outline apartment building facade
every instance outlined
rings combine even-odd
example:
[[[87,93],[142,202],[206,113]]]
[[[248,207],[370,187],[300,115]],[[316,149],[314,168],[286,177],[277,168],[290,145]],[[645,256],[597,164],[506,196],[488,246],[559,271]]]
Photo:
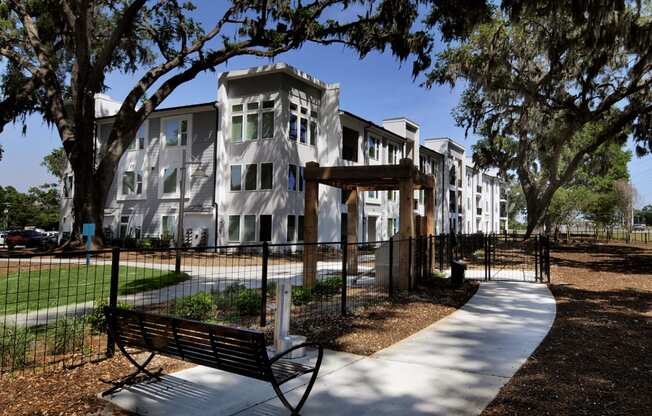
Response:
[[[218,76],[217,101],[156,110],[143,124],[129,149],[122,158],[105,207],[104,218],[105,232],[117,238],[143,238],[176,235],[179,211],[181,175],[185,174],[184,237],[192,245],[248,244],[261,241],[298,242],[303,241],[304,165],[314,160],[324,166],[341,166],[397,164],[402,157],[410,157],[423,173],[434,174],[438,188],[436,195],[437,221],[433,232],[499,232],[508,225],[493,210],[504,188],[496,175],[474,169],[465,158],[464,148],[450,139],[428,139],[421,144],[419,125],[405,117],[389,118],[378,124],[339,108],[339,84],[328,84],[285,64],[267,66],[227,72]],[[372,191],[359,194],[358,235],[364,241],[385,240],[399,231],[398,191]],[[344,194],[338,189],[321,185],[319,192],[319,241],[341,241],[348,220]],[[97,124],[98,150],[107,139],[119,104],[99,96]],[[69,172],[63,180],[61,234],[70,230],[72,225],[71,200],[74,190],[74,180]],[[423,192],[415,191],[415,214],[423,214]],[[483,187],[478,200],[474,191],[478,183]],[[486,212],[478,217],[476,209],[486,207]],[[467,205],[462,201],[472,194],[471,202]]]

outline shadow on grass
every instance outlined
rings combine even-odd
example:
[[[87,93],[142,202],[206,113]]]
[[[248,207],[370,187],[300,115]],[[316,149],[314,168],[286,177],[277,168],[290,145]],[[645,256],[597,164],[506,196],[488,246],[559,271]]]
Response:
[[[619,273],[631,275],[641,274],[646,275],[652,274],[652,250],[634,246],[615,245],[603,244],[598,245],[590,244],[576,244],[578,245],[558,246],[551,254],[551,263],[556,266],[583,269],[599,272]],[[591,254],[590,258],[577,258],[572,254]]]
[[[127,282],[119,288],[119,295],[126,295],[149,291],[158,289],[177,284],[192,279],[189,274],[182,272],[179,273],[175,272],[171,272],[164,274],[141,278],[136,280],[132,280]]]

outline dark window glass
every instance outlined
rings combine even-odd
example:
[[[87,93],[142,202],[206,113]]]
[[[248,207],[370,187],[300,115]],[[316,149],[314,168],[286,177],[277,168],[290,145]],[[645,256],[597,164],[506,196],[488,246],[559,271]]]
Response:
[[[257,164],[248,164],[246,168],[245,181],[245,190],[257,190]]]
[[[288,176],[288,190],[292,191],[296,191],[297,189],[297,167],[294,165],[289,165]]]
[[[242,189],[241,184],[241,166],[239,165],[232,165],[231,168],[231,182],[230,187],[231,191],[239,191]]]
[[[297,140],[297,116],[293,114],[291,114],[290,118],[289,135],[289,139],[295,141]]]
[[[273,163],[261,163],[261,182],[260,189],[272,189],[273,185]]]
[[[260,241],[271,241],[272,219],[272,215],[261,215],[259,218],[260,228],[259,233]]]

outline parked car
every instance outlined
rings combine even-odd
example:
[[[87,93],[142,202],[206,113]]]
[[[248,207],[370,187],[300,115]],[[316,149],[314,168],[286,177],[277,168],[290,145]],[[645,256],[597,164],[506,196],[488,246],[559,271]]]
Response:
[[[5,241],[6,233],[4,231],[0,231],[0,247],[5,245]]]
[[[634,224],[632,230],[635,231],[646,231],[646,225],[644,224]]]
[[[27,248],[44,248],[48,243],[48,236],[35,230],[21,230],[19,231],[15,231],[9,232],[5,238],[7,246],[12,249],[18,246],[23,246]]]

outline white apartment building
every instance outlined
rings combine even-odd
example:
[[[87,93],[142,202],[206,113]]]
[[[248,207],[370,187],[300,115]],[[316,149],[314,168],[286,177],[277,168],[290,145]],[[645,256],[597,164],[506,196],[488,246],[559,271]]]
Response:
[[[145,238],[176,234],[179,207],[181,167],[186,166],[184,230],[192,245],[244,244],[265,241],[278,243],[303,241],[304,168],[307,162],[316,161],[322,166],[397,164],[402,157],[409,157],[425,173],[435,175],[437,220],[434,232],[499,232],[507,227],[504,184],[494,173],[475,170],[467,160],[464,147],[450,139],[427,139],[421,144],[419,125],[405,117],[391,118],[377,124],[340,108],[338,84],[327,84],[284,63],[222,73],[218,78],[217,101],[156,110],[141,127],[136,138],[121,160],[105,207],[104,230],[117,238]],[[398,191],[361,192],[359,202],[358,235],[362,241],[384,240],[398,232]],[[320,185],[319,241],[340,241],[346,227],[347,209],[340,189]],[[102,95],[98,98],[97,137],[99,150],[108,137],[119,104]],[[69,232],[72,226],[71,203],[74,187],[73,175],[67,174],[62,185],[61,233]],[[423,192],[415,191],[415,214],[423,214]]]

